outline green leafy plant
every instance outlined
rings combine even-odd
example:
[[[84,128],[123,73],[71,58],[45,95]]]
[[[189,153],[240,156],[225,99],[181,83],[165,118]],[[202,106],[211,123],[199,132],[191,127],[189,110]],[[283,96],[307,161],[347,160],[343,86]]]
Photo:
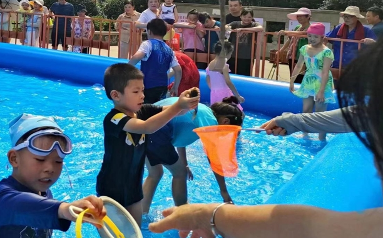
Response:
[[[93,20],[96,32],[97,31],[109,31],[109,28],[111,31],[115,31],[114,24],[109,21],[104,21],[101,19],[106,19],[102,16],[94,16],[93,19],[95,20]]]

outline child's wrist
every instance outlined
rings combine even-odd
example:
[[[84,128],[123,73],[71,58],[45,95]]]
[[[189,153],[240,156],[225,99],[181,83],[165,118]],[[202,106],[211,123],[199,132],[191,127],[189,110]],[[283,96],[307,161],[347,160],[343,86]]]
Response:
[[[60,219],[64,219],[69,220],[66,215],[69,211],[69,208],[70,204],[65,202],[62,202],[59,207],[58,212],[58,218]]]

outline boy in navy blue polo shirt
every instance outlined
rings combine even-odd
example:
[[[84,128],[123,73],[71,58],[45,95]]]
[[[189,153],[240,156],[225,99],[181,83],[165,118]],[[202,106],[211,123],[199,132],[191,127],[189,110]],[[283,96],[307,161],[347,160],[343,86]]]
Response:
[[[90,208],[96,219],[101,219],[106,215],[106,210],[101,199],[92,196],[69,203],[64,202],[53,199],[50,187],[58,180],[62,170],[64,158],[72,152],[72,143],[69,137],[65,135],[53,118],[28,114],[24,113],[13,120],[9,125],[9,131],[11,139],[12,147],[7,154],[8,160],[12,167],[12,175],[0,181],[0,205],[1,209],[0,218],[0,237],[13,238],[22,238],[26,237],[43,238],[51,238],[53,229],[64,231],[69,229],[71,222],[76,220],[70,213],[69,208],[70,204],[83,209]]]
[[[144,74],[145,98],[145,103],[149,103],[151,104],[165,98],[168,88],[168,69],[173,68],[175,75],[175,82],[170,92],[172,95],[177,96],[178,89],[182,75],[182,70],[172,50],[163,40],[163,38],[167,31],[166,23],[161,19],[152,19],[147,25],[148,40],[142,43],[138,50],[130,60],[129,64],[135,65],[141,60],[141,70]]]

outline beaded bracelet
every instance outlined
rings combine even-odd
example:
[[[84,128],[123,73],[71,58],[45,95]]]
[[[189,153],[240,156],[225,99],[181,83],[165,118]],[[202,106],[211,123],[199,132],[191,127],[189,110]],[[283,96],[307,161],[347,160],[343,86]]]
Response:
[[[224,203],[223,203],[217,206],[214,210],[212,214],[212,216],[210,222],[212,232],[216,238],[219,235],[216,229],[215,220],[215,215],[218,209],[223,206],[227,204],[231,204],[233,203],[226,202]]]

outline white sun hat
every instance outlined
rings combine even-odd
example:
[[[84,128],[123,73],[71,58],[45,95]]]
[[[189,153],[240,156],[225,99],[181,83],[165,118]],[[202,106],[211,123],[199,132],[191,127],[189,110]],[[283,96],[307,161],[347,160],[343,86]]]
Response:
[[[40,6],[44,6],[44,0],[34,0],[34,2],[40,5]]]
[[[311,10],[307,8],[303,7],[304,8],[297,9],[299,10],[293,13],[287,14],[287,17],[291,20],[297,20],[297,16],[302,15],[307,15],[311,16]]]
[[[356,16],[358,18],[365,18],[364,16],[360,14],[360,10],[359,7],[355,6],[348,6],[345,11],[341,12],[340,13],[341,16],[345,15],[349,15]]]

